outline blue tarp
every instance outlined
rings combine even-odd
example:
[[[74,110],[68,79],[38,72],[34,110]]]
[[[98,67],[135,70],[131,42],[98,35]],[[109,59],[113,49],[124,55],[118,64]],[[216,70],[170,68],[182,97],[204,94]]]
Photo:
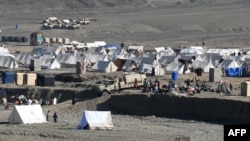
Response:
[[[225,72],[227,77],[242,77],[243,75],[242,76],[243,72],[242,74],[242,68],[240,67],[236,67],[238,68],[226,68]]]

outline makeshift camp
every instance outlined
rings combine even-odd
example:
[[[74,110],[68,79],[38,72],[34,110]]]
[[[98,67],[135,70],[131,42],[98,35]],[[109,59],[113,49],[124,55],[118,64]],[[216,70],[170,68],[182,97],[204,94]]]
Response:
[[[82,115],[82,117],[80,123],[77,127],[77,129],[81,129],[98,130],[112,130],[114,128],[112,120],[111,113],[110,111],[84,111]]]
[[[14,124],[27,124],[38,123],[42,123],[46,122],[46,120],[45,116],[41,107],[41,105],[37,104],[33,105],[18,105],[14,106],[14,107],[9,117],[8,118],[9,123]]]

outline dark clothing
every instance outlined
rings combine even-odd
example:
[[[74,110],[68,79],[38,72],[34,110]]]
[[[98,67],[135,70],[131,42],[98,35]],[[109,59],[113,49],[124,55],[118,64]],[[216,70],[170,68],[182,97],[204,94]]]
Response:
[[[56,111],[53,116],[55,124],[57,122],[58,118],[57,113],[56,115]]]
[[[75,95],[73,95],[72,100],[72,105],[75,105],[76,101],[75,99]]]

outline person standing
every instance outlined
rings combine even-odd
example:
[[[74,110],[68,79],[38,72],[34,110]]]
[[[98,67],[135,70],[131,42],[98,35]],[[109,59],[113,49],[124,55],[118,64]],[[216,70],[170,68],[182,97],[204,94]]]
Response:
[[[134,83],[134,88],[137,89],[138,89],[138,82],[136,77]]]
[[[58,117],[56,111],[53,116],[53,117],[55,124],[58,120]]]
[[[72,105],[75,105],[76,101],[75,98],[75,94],[73,94],[72,99]]]
[[[46,120],[49,121],[50,113],[49,109],[46,116]]]

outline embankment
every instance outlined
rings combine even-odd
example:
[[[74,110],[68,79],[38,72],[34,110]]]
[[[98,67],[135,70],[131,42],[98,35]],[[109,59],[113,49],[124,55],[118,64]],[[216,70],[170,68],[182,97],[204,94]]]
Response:
[[[206,98],[188,97],[180,96],[160,95],[156,95],[133,94],[129,95],[112,95],[110,99],[107,102],[112,111],[116,111],[125,114],[129,114],[146,116],[153,115],[161,117],[177,118],[195,120],[227,124],[231,123],[244,124],[250,124],[250,102],[241,101],[225,99],[213,98]]]
[[[63,102],[67,100],[71,100],[73,95],[75,95],[75,99],[76,97],[79,101],[84,100],[92,99],[97,97],[97,94],[91,89],[80,89],[64,88],[60,88],[42,87],[17,87],[13,88],[4,88],[4,90],[6,90],[8,101],[14,101],[14,99],[10,98],[16,95],[23,95],[28,98],[40,100],[39,99],[47,100],[46,99],[58,98],[58,102]]]

